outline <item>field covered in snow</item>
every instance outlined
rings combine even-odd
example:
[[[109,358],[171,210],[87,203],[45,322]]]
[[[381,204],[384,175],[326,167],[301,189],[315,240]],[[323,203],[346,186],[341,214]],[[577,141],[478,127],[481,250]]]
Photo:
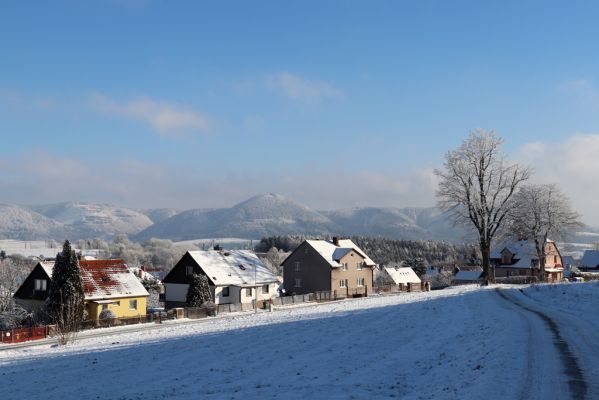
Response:
[[[3,399],[33,398],[42,395],[49,398],[153,399],[173,398],[190,399],[298,399],[309,398],[344,399],[391,398],[420,399],[517,399],[527,383],[524,372],[527,368],[525,322],[494,290],[465,286],[434,292],[379,296],[315,305],[294,306],[269,313],[242,313],[203,320],[164,325],[92,338],[79,337],[75,343],[64,347],[47,345],[0,351],[0,385]],[[594,296],[593,301],[597,304],[596,285],[559,285],[563,298]],[[547,287],[527,289],[531,297],[543,302],[557,290]]]

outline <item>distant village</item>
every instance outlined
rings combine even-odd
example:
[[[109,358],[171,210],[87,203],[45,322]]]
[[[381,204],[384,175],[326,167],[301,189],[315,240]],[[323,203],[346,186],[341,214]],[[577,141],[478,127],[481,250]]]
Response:
[[[284,253],[273,260],[272,252],[257,252],[245,249],[226,249],[217,244],[210,249],[188,251],[172,265],[165,268],[145,266],[129,266],[124,259],[100,259],[96,250],[78,250],[77,256],[84,294],[85,317],[81,328],[94,328],[113,325],[161,321],[165,319],[204,317],[221,313],[245,311],[272,311],[278,307],[307,302],[340,301],[348,298],[387,295],[442,289],[450,285],[481,284],[483,276],[481,266],[463,264],[429,265],[422,260],[408,260],[378,264],[351,239],[334,237],[328,239],[306,239],[290,252]],[[497,283],[512,284],[542,283],[540,264],[534,244],[530,240],[514,238],[504,241],[492,250],[490,257]],[[53,257],[29,256],[36,264],[11,295],[16,307],[25,311],[21,314],[22,320],[4,321],[2,329],[16,329],[37,324],[39,320],[36,316],[43,308],[49,294],[55,262]],[[556,242],[549,240],[545,243],[545,282],[553,283],[582,281],[599,278],[599,250],[586,249],[580,261],[562,254]],[[196,277],[200,276],[207,283],[208,293],[202,304],[190,304],[190,294]],[[5,259],[11,256],[3,252],[0,256]]]

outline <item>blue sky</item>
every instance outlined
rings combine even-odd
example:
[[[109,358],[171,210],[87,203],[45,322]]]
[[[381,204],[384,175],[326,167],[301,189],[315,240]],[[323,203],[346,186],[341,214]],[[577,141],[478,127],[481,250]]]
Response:
[[[599,223],[587,190],[599,175],[593,159],[599,147],[599,53],[595,50],[599,29],[599,6],[590,2],[515,1],[511,2],[382,1],[260,2],[230,1],[222,2],[123,0],[105,1],[3,2],[0,6],[0,133],[0,177],[1,201],[27,204],[71,200],[107,202],[136,207],[171,207],[184,208],[228,206],[261,192],[279,192],[315,208],[434,205],[435,180],[431,171],[440,165],[444,153],[459,144],[473,128],[493,129],[505,138],[508,155],[535,166],[537,181],[562,183],[579,210],[591,221]],[[68,190],[56,189],[65,178]]]

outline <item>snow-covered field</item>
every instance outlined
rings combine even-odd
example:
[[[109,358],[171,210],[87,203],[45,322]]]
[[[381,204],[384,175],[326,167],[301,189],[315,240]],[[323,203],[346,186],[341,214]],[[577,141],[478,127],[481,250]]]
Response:
[[[243,313],[204,320],[172,324],[86,339],[82,334],[75,343],[64,347],[41,346],[0,351],[0,386],[3,399],[19,399],[43,396],[47,398],[152,399],[172,398],[191,399],[359,399],[382,398],[427,399],[510,399],[519,397],[527,383],[524,372],[527,368],[525,322],[494,290],[465,286],[433,292],[380,296],[315,305],[294,306],[269,313]],[[597,285],[559,285],[579,296],[598,290]],[[547,301],[542,292],[554,297],[553,288],[526,289],[543,301]]]

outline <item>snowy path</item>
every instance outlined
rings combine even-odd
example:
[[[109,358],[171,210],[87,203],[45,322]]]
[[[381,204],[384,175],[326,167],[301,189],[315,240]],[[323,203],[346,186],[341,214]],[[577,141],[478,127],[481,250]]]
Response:
[[[599,302],[599,285],[580,285],[541,285],[525,289],[501,288],[502,298],[497,291],[469,286],[434,292],[381,296],[281,309],[271,313],[245,313],[185,323],[165,324],[156,328],[124,332],[104,330],[101,337],[79,337],[76,343],[63,347],[53,347],[49,344],[0,352],[0,399],[44,398],[154,399],[176,398],[187,399],[359,399],[382,398],[422,399],[598,399],[599,321],[595,313]]]

